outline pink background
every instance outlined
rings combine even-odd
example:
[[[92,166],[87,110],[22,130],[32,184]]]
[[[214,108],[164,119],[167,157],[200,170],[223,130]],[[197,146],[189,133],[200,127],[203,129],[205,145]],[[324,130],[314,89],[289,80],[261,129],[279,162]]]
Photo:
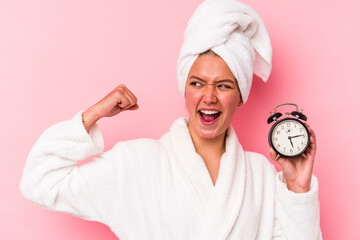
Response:
[[[176,83],[176,63],[186,24],[200,0],[142,0],[134,1],[36,0],[32,1],[2,0],[0,4],[0,128],[1,136],[0,187],[2,191],[0,203],[0,239],[117,239],[105,225],[86,221],[64,214],[46,210],[24,199],[19,190],[19,184],[27,155],[39,135],[49,126],[72,117],[78,110],[87,108],[99,100],[120,83],[124,83],[137,95],[140,107],[138,111],[125,113],[110,119],[104,119],[99,122],[108,149],[119,140],[146,137],[158,138],[167,131],[175,119],[186,114],[184,101],[178,91]],[[360,1],[352,0],[332,1],[246,0],[245,2],[257,10],[267,26],[273,45],[273,71],[267,84],[255,77],[249,101],[236,112],[233,125],[245,149],[258,152],[268,156],[267,134],[270,126],[266,124],[266,120],[275,105],[284,102],[296,102],[308,117],[308,122],[317,134],[318,148],[314,171],[320,185],[321,225],[324,239],[360,239],[359,143],[360,131],[359,121],[360,113],[359,81]]]

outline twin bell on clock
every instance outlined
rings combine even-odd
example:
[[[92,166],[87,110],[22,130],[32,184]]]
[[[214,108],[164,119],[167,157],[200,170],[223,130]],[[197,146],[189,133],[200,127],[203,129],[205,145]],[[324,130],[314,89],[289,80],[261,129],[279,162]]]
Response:
[[[267,121],[268,124],[275,122],[272,126],[269,132],[268,137],[268,141],[270,146],[274,149],[277,154],[276,161],[279,157],[292,158],[297,157],[301,155],[304,157],[306,157],[304,153],[309,145],[310,141],[310,137],[309,130],[303,122],[307,120],[307,117],[303,114],[303,110],[299,111],[297,105],[293,103],[283,103],[276,106],[275,107],[274,113],[270,112],[270,116]],[[277,108],[284,105],[292,105],[296,107],[296,111],[288,112],[285,113],[286,117],[279,120],[283,114],[279,112],[277,112]]]

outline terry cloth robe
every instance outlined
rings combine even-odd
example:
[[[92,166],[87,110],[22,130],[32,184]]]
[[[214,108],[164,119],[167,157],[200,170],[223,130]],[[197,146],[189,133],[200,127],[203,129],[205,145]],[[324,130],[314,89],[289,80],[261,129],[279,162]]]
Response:
[[[194,148],[187,126],[187,119],[181,118],[175,121],[170,130],[158,140],[148,139],[139,139],[117,143],[111,150],[102,153],[104,145],[101,133],[97,125],[93,126],[88,134],[83,125],[81,111],[73,119],[59,123],[47,129],[33,147],[27,160],[20,186],[24,196],[28,199],[52,210],[69,213],[84,219],[104,223],[122,240],[133,239],[170,239],[212,240],[229,239],[257,240],[274,239],[303,240],[322,239],[319,223],[318,183],[316,177],[312,175],[310,192],[297,194],[288,190],[282,173],[277,173],[273,165],[262,155],[243,150],[232,127],[228,129],[226,141],[226,151],[222,157],[217,181],[214,187],[205,164]],[[75,163],[97,153],[93,160],[79,167]]]

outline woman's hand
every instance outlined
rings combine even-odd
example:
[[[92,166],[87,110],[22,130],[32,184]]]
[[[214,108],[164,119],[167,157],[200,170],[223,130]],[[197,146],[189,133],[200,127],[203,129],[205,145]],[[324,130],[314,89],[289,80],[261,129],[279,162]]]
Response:
[[[112,91],[96,104],[92,106],[83,113],[83,120],[85,128],[88,131],[100,118],[105,117],[110,117],[114,116],[123,111],[130,110],[134,110],[138,109],[137,98],[125,85],[121,84]]]
[[[316,139],[314,131],[310,127],[309,125],[305,123],[309,131],[310,135],[310,142],[309,146],[305,152],[306,158],[301,156],[294,158],[287,158],[279,157],[277,161],[280,165],[287,183],[287,188],[291,191],[298,193],[304,193],[310,190],[310,184],[315,156],[316,150]],[[270,147],[270,158],[275,161],[277,155],[275,151]]]

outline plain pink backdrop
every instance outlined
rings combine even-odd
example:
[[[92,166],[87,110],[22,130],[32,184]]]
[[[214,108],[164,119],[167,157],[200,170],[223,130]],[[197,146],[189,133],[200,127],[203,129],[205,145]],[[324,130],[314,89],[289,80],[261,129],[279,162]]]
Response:
[[[94,104],[120,83],[124,83],[137,95],[140,107],[138,111],[125,113],[110,119],[104,119],[99,122],[108,150],[116,141],[144,137],[158,138],[167,131],[175,118],[186,115],[185,104],[176,86],[176,63],[187,21],[202,0],[167,0],[139,1],[107,0],[102,1],[68,0],[1,0],[0,5],[0,143],[1,150],[0,173],[1,198],[0,203],[0,239],[28,239],[32,240],[59,239],[117,239],[105,225],[86,221],[64,214],[46,210],[24,199],[19,190],[19,184],[27,155],[35,141],[46,128],[53,124],[70,118],[78,111]],[[269,129],[266,120],[275,105],[284,102],[294,102],[304,109],[309,124],[317,134],[318,148],[314,171],[320,183],[321,226],[324,239],[360,239],[360,204],[359,164],[360,112],[359,81],[360,1],[352,0],[332,1],[247,0],[243,1],[256,9],[266,24],[273,46],[273,71],[267,84],[255,76],[249,101],[238,110],[233,121],[233,125],[244,148],[268,156],[267,134]]]

